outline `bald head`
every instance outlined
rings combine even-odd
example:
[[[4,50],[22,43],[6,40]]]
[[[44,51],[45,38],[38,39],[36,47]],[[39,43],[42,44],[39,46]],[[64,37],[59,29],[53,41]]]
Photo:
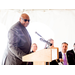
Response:
[[[25,13],[23,13],[22,15],[21,13],[21,18],[29,20],[29,16]]]
[[[22,13],[24,14],[21,14],[20,19],[21,20],[19,20],[21,24],[25,27],[27,27],[29,23],[30,19],[28,15],[26,13]]]

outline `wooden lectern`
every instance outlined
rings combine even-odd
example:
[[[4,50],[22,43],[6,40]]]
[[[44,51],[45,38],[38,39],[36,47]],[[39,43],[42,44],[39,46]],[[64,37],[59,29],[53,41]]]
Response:
[[[49,49],[45,49],[37,51],[33,53],[23,56],[22,59],[23,62],[33,62],[33,65],[46,65],[46,62],[51,62],[51,61],[59,58],[59,49],[56,47]]]

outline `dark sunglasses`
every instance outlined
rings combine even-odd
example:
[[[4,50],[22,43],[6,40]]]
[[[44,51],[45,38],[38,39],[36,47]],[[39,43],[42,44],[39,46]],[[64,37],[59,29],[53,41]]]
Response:
[[[20,18],[23,20],[26,22],[26,21],[30,22],[31,21],[26,19]]]

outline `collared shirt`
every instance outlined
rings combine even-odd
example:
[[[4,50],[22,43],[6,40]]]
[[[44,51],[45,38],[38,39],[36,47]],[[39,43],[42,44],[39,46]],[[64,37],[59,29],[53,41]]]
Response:
[[[64,53],[62,53],[62,60],[64,56],[64,54]],[[66,56],[66,61],[67,59],[67,57],[68,56]],[[67,65],[68,65],[68,61],[67,61]],[[66,52],[65,54],[66,55]]]
[[[62,65],[63,65],[63,61],[62,63],[60,62],[57,64]],[[64,53],[62,53],[62,60],[64,56],[64,54]],[[67,65],[69,65],[68,62],[69,61],[67,61]],[[66,60],[67,60],[67,56],[66,56]],[[66,55],[66,52],[65,54]]]

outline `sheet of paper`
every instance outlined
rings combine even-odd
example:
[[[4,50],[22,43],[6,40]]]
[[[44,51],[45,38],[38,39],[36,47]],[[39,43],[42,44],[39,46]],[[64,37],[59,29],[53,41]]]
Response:
[[[52,49],[52,60],[58,59],[57,58],[57,49]]]

